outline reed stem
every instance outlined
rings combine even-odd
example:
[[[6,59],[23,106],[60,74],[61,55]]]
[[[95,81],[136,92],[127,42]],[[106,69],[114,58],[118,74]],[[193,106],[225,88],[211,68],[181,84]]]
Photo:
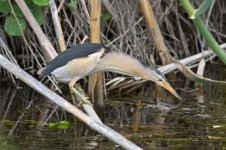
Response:
[[[225,65],[226,63],[226,53],[224,51],[219,45],[210,33],[203,22],[199,16],[195,17],[192,20],[194,24],[197,28],[207,43],[208,45],[214,52],[224,63]],[[181,3],[186,12],[188,13],[189,17],[195,16],[195,11],[191,4],[188,0],[180,0]]]

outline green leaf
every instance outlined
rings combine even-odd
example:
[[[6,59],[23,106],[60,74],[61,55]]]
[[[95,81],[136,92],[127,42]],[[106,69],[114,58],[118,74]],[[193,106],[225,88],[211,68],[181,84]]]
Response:
[[[26,4],[27,4],[36,20],[39,24],[40,25],[42,25],[44,21],[42,13],[41,7],[35,4],[33,1],[29,0],[25,0]]]
[[[28,6],[37,5],[32,1],[34,0],[25,0],[25,1]]]
[[[78,4],[77,0],[71,0],[71,2],[67,3],[66,5],[69,9],[73,10],[72,11],[77,9],[77,4]]]
[[[56,128],[58,124],[56,123],[48,123],[48,128]]]
[[[105,9],[102,13],[101,18],[102,21],[107,21],[111,19],[112,17],[112,15],[106,10]]]
[[[29,7],[32,13],[39,24],[40,25],[44,24],[43,23],[43,18],[42,14],[41,7],[37,5],[30,5]]]
[[[9,1],[0,1],[0,12],[3,13],[9,13],[11,10],[10,6],[8,2]]]
[[[59,121],[61,122],[52,123],[48,123],[48,127],[51,128],[55,128],[64,129],[69,127],[70,126],[70,122],[66,121]]]
[[[23,13],[22,12],[18,6],[19,5],[13,5],[14,13],[15,11],[16,16],[21,18],[22,16],[23,18]]]
[[[18,18],[19,24],[19,26],[16,19],[14,16],[11,16],[7,17],[7,18],[4,25],[4,30],[10,35],[14,36],[18,36],[22,35],[22,33],[25,29],[26,28],[26,24],[23,18]]]
[[[49,1],[50,0],[33,0],[34,3],[39,6],[47,6]]]
[[[70,122],[66,121],[60,121],[59,126],[58,124],[58,128],[63,129],[68,128],[70,126]]]

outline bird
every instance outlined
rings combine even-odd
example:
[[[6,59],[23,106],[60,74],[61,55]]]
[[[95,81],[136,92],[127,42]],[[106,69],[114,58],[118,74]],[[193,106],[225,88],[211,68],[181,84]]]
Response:
[[[113,72],[131,76],[135,78],[143,78],[141,79],[152,81],[158,85],[159,85],[166,89],[176,97],[181,100],[181,98],[168,82],[167,80],[161,72],[142,63],[136,58],[122,52],[118,52],[113,50],[111,50],[102,44],[96,43],[90,43],[86,43],[74,45],[64,51],[57,56],[45,67],[39,70],[38,74],[42,76],[53,76],[57,81],[69,84],[69,88],[74,92],[80,96],[84,103],[89,103],[86,97],[82,97],[78,91],[73,87],[78,80],[83,78],[94,73],[101,72]]]

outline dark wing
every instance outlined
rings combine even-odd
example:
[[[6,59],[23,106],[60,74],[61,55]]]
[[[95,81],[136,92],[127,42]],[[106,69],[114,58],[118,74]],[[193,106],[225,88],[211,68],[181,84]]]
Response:
[[[80,44],[73,46],[61,53],[56,57],[42,70],[41,70],[40,74],[45,76],[50,75],[51,75],[51,72],[57,68],[61,67],[68,63],[70,61],[74,59],[85,57],[87,57],[92,54],[96,53],[102,49],[103,48],[105,48],[105,46],[101,44],[93,43],[83,43],[85,44]]]

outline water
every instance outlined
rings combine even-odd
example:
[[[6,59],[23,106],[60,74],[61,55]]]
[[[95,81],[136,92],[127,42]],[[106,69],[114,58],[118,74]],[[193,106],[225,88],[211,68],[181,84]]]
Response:
[[[127,100],[122,99],[118,100],[116,98],[108,101],[104,110],[104,115],[102,119],[106,124],[120,133],[144,149],[163,150],[172,150],[209,149],[226,149],[226,100],[225,89],[208,86],[204,86],[203,91],[196,90],[189,92],[181,92],[181,96],[183,101],[176,104],[169,104],[155,101],[142,103],[142,98]],[[43,97],[39,95],[27,86],[23,86],[23,89],[18,90],[9,85],[4,86],[2,85],[0,89],[0,127],[0,149],[3,150],[46,150],[50,149],[59,150],[86,149],[122,149],[117,145],[110,141],[106,138],[91,130],[83,124],[59,108],[57,112],[54,112],[49,122],[58,122],[62,120],[68,120],[71,124],[68,128],[64,129],[43,127],[37,127],[39,118],[42,111],[44,102]],[[172,96],[162,98],[169,99],[175,100]],[[219,80],[226,80],[223,76]]]
[[[177,107],[169,105],[169,106],[159,103],[158,106],[151,104],[146,104],[142,106],[137,106],[133,103],[127,103],[120,101],[113,101],[106,106],[104,116],[104,122],[137,144],[145,149],[223,149],[226,145],[225,128],[226,130],[226,101],[225,97],[217,98],[207,96],[197,93],[194,93],[183,96],[183,102],[177,105]],[[5,115],[5,119],[1,122],[0,141],[0,145],[1,149],[27,149],[31,150],[40,149],[57,149],[61,150],[78,149],[122,149],[104,137],[90,130],[80,122],[74,121],[72,117],[68,115],[68,120],[72,123],[70,127],[66,129],[51,129],[45,126],[41,129],[36,129],[37,122],[36,120],[39,112],[34,108],[26,110],[25,113],[21,105],[20,92],[17,92],[8,111],[8,114],[1,115],[1,117]],[[20,115],[23,114],[22,120],[18,122],[17,126],[13,128]],[[136,113],[137,107],[139,107],[139,113]],[[18,103],[14,106],[16,100]],[[142,120],[137,122],[136,120]]]

